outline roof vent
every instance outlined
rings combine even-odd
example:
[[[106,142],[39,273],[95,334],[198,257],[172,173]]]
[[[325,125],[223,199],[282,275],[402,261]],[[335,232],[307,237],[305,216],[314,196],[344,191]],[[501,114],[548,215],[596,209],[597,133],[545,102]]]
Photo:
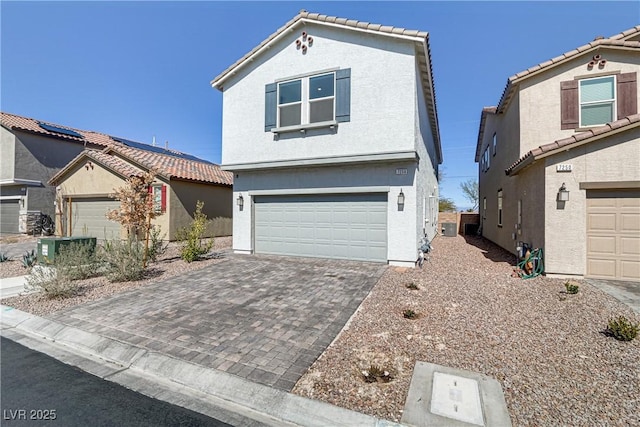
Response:
[[[605,38],[604,36],[600,35],[598,37],[597,35],[594,39],[594,41],[599,40],[601,40]]]

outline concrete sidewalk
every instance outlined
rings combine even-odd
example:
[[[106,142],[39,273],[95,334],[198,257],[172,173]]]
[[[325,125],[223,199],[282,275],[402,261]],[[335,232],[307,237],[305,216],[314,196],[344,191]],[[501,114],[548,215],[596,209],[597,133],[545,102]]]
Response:
[[[13,277],[0,279],[0,298],[6,298],[28,293],[25,288],[26,280],[26,276],[19,276]]]
[[[48,354],[64,362],[78,367],[101,378],[120,384],[133,390],[207,415],[220,417],[221,411],[232,425],[308,426],[400,426],[398,424],[302,397],[243,379],[237,376],[175,358],[54,321],[29,314],[0,304],[0,323],[2,335],[35,350]]]

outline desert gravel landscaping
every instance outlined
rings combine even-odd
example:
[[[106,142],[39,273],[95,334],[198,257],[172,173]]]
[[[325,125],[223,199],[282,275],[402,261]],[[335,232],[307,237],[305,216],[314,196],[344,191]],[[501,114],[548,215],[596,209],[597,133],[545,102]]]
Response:
[[[394,421],[400,421],[415,361],[424,361],[482,373],[496,378],[502,385],[513,426],[621,426],[640,425],[640,340],[620,342],[602,333],[609,319],[622,314],[637,322],[640,318],[630,308],[585,282],[579,282],[579,292],[573,296],[565,293],[564,280],[541,277],[525,280],[512,277],[514,257],[484,239],[457,237],[437,237],[433,244],[435,248],[423,269],[388,269],[341,334],[296,384],[295,393]],[[390,383],[364,381],[361,371],[369,368],[372,363],[388,370],[394,378]],[[419,314],[416,320],[405,319],[402,312],[408,308]],[[409,283],[418,284],[419,290],[407,289]]]

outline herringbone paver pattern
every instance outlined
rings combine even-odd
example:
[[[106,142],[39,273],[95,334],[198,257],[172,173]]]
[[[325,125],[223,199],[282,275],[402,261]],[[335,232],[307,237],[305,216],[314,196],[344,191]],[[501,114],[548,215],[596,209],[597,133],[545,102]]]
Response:
[[[377,281],[387,266],[382,264],[302,258],[266,256],[240,256],[229,254],[225,261],[197,271],[133,290],[99,301],[71,308],[48,316],[63,323],[209,367],[220,370],[289,392],[299,378],[332,341]]]

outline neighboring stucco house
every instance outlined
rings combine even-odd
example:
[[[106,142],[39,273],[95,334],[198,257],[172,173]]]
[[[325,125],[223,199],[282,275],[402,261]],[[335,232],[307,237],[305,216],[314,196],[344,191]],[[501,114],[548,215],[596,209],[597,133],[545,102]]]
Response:
[[[640,117],[637,109],[639,98],[637,83],[640,66],[640,25],[609,38],[598,38],[590,43],[510,77],[499,104],[482,110],[475,160],[479,163],[480,210],[483,235],[514,254],[521,241],[543,249],[546,274],[640,281]]]
[[[141,175],[150,170],[156,171],[156,180],[149,189],[159,216],[152,220],[152,224],[160,226],[165,239],[174,241],[179,228],[190,225],[198,199],[204,202],[203,212],[212,220],[205,237],[232,235],[232,173],[221,170],[219,166],[180,152],[117,138],[111,146],[101,151],[86,149],[50,180],[50,184],[57,187],[60,208],[57,218],[57,234],[68,236],[92,235],[100,239],[126,236],[126,230],[118,223],[106,219],[106,212],[119,207],[120,202],[110,197],[116,188],[124,186],[128,178]]]
[[[27,218],[42,213],[54,217],[54,201],[55,189],[47,184],[50,178],[86,148],[105,148],[112,142],[108,135],[70,128],[12,114],[1,112],[0,117],[0,233],[27,233]]]
[[[394,265],[414,266],[422,238],[432,239],[436,231],[438,204],[438,167],[442,160],[428,37],[428,33],[373,24],[301,11],[297,16],[212,80],[211,85],[223,93],[222,143],[222,168],[234,172],[234,195],[233,250],[239,253],[263,253],[387,262]]]

